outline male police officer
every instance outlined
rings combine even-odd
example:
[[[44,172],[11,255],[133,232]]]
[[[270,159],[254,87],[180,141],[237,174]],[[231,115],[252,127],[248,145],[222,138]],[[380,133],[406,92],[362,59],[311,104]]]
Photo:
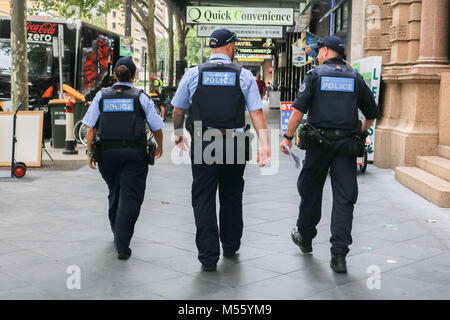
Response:
[[[155,158],[161,157],[163,136],[161,130],[164,126],[162,120],[157,114],[151,99],[140,90],[134,88],[132,84],[136,70],[136,66],[130,57],[123,57],[117,61],[114,72],[118,82],[111,87],[100,90],[93,100],[82,122],[89,127],[87,133],[87,146],[88,164],[92,169],[96,169],[96,164],[93,156],[91,143],[97,131],[97,120],[98,122],[98,132],[101,142],[100,158],[98,162],[99,170],[109,189],[109,218],[119,259],[124,260],[128,259],[132,252],[129,246],[144,197],[148,170],[148,160],[146,154],[146,137],[145,120],[149,124],[158,145],[155,154]]]
[[[235,34],[226,29],[218,29],[212,33],[209,44],[212,52],[209,62],[188,70],[180,82],[175,96],[172,100],[175,135],[175,144],[186,151],[186,137],[182,136],[183,121],[186,112],[189,108],[191,120],[195,123],[201,122],[200,132],[210,129],[218,129],[222,132],[223,146],[227,146],[226,139],[234,139],[231,147],[241,150],[242,145],[234,137],[245,130],[245,110],[249,111],[253,124],[259,135],[261,144],[258,156],[261,160],[260,166],[264,166],[270,159],[266,121],[262,110],[263,106],[259,94],[258,88],[251,72],[232,63],[235,52],[235,42],[239,40]],[[191,153],[193,181],[192,188],[192,202],[197,230],[196,235],[196,243],[199,251],[198,258],[202,264],[202,271],[215,271],[220,253],[219,233],[224,257],[233,258],[240,247],[243,228],[242,211],[242,198],[244,183],[245,160],[241,162],[234,159],[232,163],[227,162],[208,164],[203,161],[195,161],[198,143],[202,154],[210,142],[197,140],[193,137],[193,145]],[[217,187],[219,187],[220,209],[219,217],[220,223],[220,232],[218,231],[216,213],[216,199]],[[222,161],[230,151],[225,147]],[[194,129],[190,129],[191,137]]]
[[[308,253],[312,252],[311,242],[317,233],[316,227],[321,217],[321,207],[323,186],[329,169],[331,178],[333,197],[333,204],[331,222],[331,252],[332,258],[329,266],[336,272],[347,272],[345,257],[349,251],[348,246],[352,243],[351,232],[354,204],[356,203],[358,191],[356,173],[355,134],[360,134],[370,128],[375,118],[379,117],[379,111],[372,94],[361,76],[357,71],[346,65],[343,59],[345,48],[341,38],[334,36],[329,36],[312,49],[319,50],[318,60],[320,65],[308,72],[298,94],[297,98],[293,104],[294,110],[288,125],[288,130],[280,147],[283,152],[288,153],[282,145],[292,146],[292,137],[304,114],[308,113],[308,123],[321,131],[322,137],[331,142],[330,146],[311,145],[306,148],[305,162],[299,177],[297,185],[301,200],[297,225],[291,233],[293,242],[298,245],[303,253]],[[362,112],[364,118],[359,128],[358,107]]]

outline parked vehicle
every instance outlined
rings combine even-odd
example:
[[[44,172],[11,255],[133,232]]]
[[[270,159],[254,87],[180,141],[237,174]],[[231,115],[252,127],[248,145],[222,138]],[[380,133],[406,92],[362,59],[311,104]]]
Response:
[[[91,101],[100,89],[111,85],[114,62],[118,60],[120,52],[120,35],[81,21],[70,21],[54,19],[34,19],[30,18],[27,22],[28,42],[29,88],[29,109],[44,109],[44,138],[49,138],[51,134],[50,114],[47,109],[49,100],[58,98],[59,84],[59,63],[54,50],[54,42],[58,35],[58,26],[63,24],[64,36],[63,82],[83,94],[87,101]],[[11,64],[10,17],[0,17],[0,101],[10,101]]]

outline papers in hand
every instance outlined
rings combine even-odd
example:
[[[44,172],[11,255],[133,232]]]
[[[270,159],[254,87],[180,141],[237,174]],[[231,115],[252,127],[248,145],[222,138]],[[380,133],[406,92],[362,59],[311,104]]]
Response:
[[[284,149],[288,151],[289,155],[290,158],[293,163],[293,164],[298,170],[300,167],[300,161],[298,156],[294,154],[288,146],[287,144],[284,144]]]

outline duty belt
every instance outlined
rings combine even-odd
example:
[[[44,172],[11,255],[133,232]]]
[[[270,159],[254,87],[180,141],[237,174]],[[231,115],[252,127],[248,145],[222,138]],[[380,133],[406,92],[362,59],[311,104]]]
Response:
[[[331,129],[318,129],[321,135],[325,138],[329,140],[336,140],[352,136],[352,130]]]
[[[146,145],[140,140],[136,141],[118,140],[103,140],[102,142],[102,146],[104,150],[110,149],[125,148],[134,148],[143,147]]]
[[[244,132],[248,130],[247,125],[244,129],[240,128],[204,128],[202,129],[203,133],[208,130],[211,129],[215,129],[220,131],[222,135],[228,135],[235,136],[236,132]]]

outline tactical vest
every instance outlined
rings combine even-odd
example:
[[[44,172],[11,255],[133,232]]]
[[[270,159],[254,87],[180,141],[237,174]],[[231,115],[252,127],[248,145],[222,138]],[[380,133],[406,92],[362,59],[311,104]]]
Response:
[[[192,103],[190,107],[192,121],[201,121],[204,128],[208,127],[217,128],[239,128],[245,126],[245,98],[240,86],[240,79],[241,67],[235,65],[230,63],[212,63],[208,62],[199,66],[199,71],[198,84],[195,92],[192,98]]]
[[[102,89],[102,97],[99,104],[100,112],[98,133],[101,140],[116,140],[137,141],[146,133],[145,126],[146,116],[139,99],[140,95],[142,91],[138,89],[125,86],[115,86]]]
[[[357,71],[352,68],[345,65],[337,64],[324,64],[314,68],[318,76],[318,82],[316,82],[312,106],[308,112],[308,122],[314,126],[320,128],[331,128],[345,130],[351,130],[355,129],[358,123],[357,88]]]

